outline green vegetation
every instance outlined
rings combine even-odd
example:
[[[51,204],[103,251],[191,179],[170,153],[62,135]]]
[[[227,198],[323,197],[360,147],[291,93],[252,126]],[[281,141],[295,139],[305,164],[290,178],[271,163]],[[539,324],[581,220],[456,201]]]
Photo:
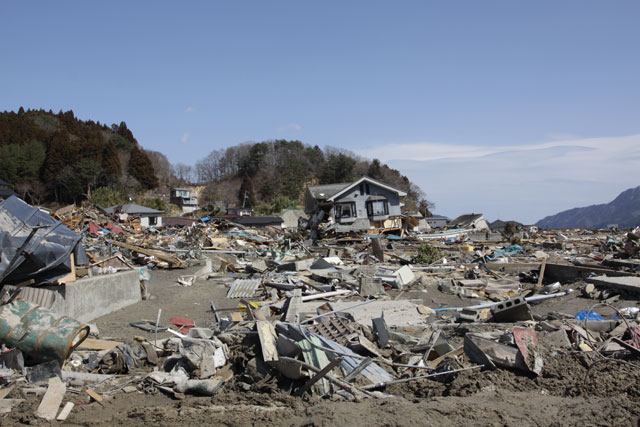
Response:
[[[139,144],[125,122],[109,126],[90,120],[84,121],[77,119],[72,111],[55,113],[43,110],[25,110],[21,107],[18,112],[0,112],[0,178],[6,181],[28,202],[38,204],[48,202],[64,203],[81,202],[90,197],[96,204],[107,207],[124,201],[130,196],[137,200],[145,201],[144,193],[151,189],[198,184],[205,188],[199,195],[200,206],[213,206],[215,202],[255,208],[256,213],[276,213],[289,206],[303,204],[305,190],[308,185],[346,183],[365,175],[405,191],[408,195],[404,201],[406,210],[413,211],[418,210],[427,216],[432,205],[426,200],[423,192],[398,171],[380,163],[377,159],[369,161],[345,150],[307,145],[297,140],[273,140],[238,145],[213,151],[193,167],[182,164],[171,165],[162,153],[144,150]]]
[[[285,196],[281,196],[276,198],[269,202],[260,201],[253,207],[253,211],[255,215],[271,215],[282,212],[285,209],[291,207],[296,207],[298,203],[294,200],[292,200]]]
[[[431,264],[437,261],[442,257],[440,252],[438,248],[434,246],[429,243],[422,243],[419,249],[417,254],[414,259],[414,263],[423,264]]]
[[[398,171],[380,163],[377,159],[370,161],[361,158],[345,150],[330,148],[323,150],[317,146],[308,146],[299,141],[274,140],[255,143],[238,145],[222,150],[215,150],[196,164],[195,169],[190,171],[193,179],[206,186],[200,200],[204,205],[219,201],[240,206],[252,206],[262,212],[272,211],[271,207],[279,196],[295,201],[297,205],[302,203],[305,189],[308,185],[342,183],[353,181],[365,175],[405,191],[408,195],[405,201],[406,209],[426,213],[432,205],[426,200],[423,192]],[[181,165],[180,176],[186,176],[185,168]]]
[[[146,153],[138,144],[125,122],[109,127],[98,122],[78,120],[72,111],[55,113],[42,110],[25,110],[21,107],[18,112],[0,112],[0,178],[8,182],[27,201],[32,203],[51,202],[65,203],[78,202],[88,198],[96,187],[114,187],[116,191],[133,192],[139,189],[148,189],[156,187],[158,182],[153,165]],[[121,159],[127,163],[122,166]]]
[[[105,208],[120,204],[126,203],[127,199],[127,195],[123,191],[114,189],[110,187],[100,187],[91,192],[91,198],[90,202],[95,205]]]
[[[154,198],[146,200],[143,202],[143,206],[145,206],[149,208],[162,211],[166,211],[167,209],[167,203],[164,199],[157,197],[159,198]]]

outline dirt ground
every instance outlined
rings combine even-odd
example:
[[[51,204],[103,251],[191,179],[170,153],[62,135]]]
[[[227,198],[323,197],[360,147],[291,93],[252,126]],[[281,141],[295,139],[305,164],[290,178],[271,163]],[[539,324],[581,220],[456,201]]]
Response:
[[[117,393],[107,398],[102,404],[88,403],[80,394],[73,411],[64,425],[123,425],[192,426],[204,424],[234,426],[323,426],[346,425],[388,426],[421,425],[563,426],[567,425],[606,426],[638,425],[640,418],[640,371],[636,360],[614,360],[584,353],[544,354],[545,367],[542,375],[538,377],[504,369],[462,372],[450,382],[444,383],[426,379],[388,387],[385,391],[393,397],[355,402],[316,398],[309,399],[293,397],[278,389],[245,391],[232,379],[213,397],[199,397],[187,396],[181,400],[173,399],[161,393],[145,394],[141,392]],[[200,267],[192,267],[185,270],[153,271],[149,287],[151,298],[95,320],[102,339],[130,340],[138,335],[153,340],[153,334],[128,326],[129,321],[154,320],[162,308],[162,323],[166,324],[169,317],[186,317],[192,319],[200,326],[208,326],[213,318],[209,303],[212,299],[219,310],[236,309],[238,301],[225,299],[227,288],[213,281],[201,281],[188,288],[177,285],[177,277],[195,272]],[[537,315],[554,311],[572,314],[579,310],[588,309],[595,301],[581,297],[577,291],[568,296],[536,305],[533,310]],[[8,414],[0,416],[0,425],[49,424],[33,415],[41,398],[30,394],[25,402]],[[420,290],[408,292],[402,298],[420,298],[432,308],[447,305],[472,305],[477,301],[441,294],[433,283]],[[619,307],[637,305],[637,301],[620,300],[615,304]],[[599,310],[602,315],[612,314],[612,310]],[[158,334],[160,338],[170,336],[166,332]]]

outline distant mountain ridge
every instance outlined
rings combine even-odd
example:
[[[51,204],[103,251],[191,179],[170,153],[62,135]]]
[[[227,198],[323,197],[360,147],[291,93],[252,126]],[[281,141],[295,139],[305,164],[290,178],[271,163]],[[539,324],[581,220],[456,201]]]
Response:
[[[616,224],[622,228],[634,227],[640,225],[640,186],[623,191],[613,201],[607,204],[592,205],[587,207],[575,208],[561,212],[538,221],[537,225],[543,228],[602,228],[612,224]]]

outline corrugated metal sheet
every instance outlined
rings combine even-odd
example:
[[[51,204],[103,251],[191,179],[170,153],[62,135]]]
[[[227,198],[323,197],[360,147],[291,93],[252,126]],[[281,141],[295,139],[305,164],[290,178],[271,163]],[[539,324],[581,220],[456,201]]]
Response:
[[[368,367],[363,370],[359,375],[364,375],[367,379],[373,383],[376,383],[390,381],[395,379],[395,377],[375,363],[371,363]],[[322,347],[328,348],[348,355],[359,356],[348,348],[326,338],[307,331],[307,336],[314,337],[318,339],[322,343]],[[346,372],[348,374],[358,366],[362,360],[360,357],[356,358],[353,357],[343,356],[344,358],[340,365]],[[332,360],[339,356],[334,353],[326,352],[327,356]],[[315,349],[321,351],[323,350]]]
[[[327,357],[327,353],[313,346],[311,342],[318,346],[323,346],[316,336],[312,336],[308,339],[311,341],[303,340],[297,342],[302,352],[305,362],[319,369],[321,369],[328,365],[332,361]],[[325,378],[322,379],[312,386],[313,390],[317,395],[322,396],[330,393],[332,389],[332,384]]]
[[[262,282],[261,277],[256,279],[237,279],[232,283],[231,287],[228,292],[227,298],[249,298],[253,296],[258,288]]]
[[[46,308],[51,308],[54,304],[58,292],[54,290],[48,289],[41,287],[31,287],[27,286],[22,288],[17,295],[24,300]],[[5,285],[3,288],[2,293],[7,292],[12,292],[17,288],[14,286]]]

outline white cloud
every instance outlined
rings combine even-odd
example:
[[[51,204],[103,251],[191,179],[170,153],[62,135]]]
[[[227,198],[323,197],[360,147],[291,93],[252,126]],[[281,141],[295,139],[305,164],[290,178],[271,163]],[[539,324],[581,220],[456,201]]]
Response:
[[[488,219],[514,219],[531,223],[565,209],[612,201],[622,190],[640,185],[637,172],[640,167],[640,134],[621,137],[570,139],[534,144],[506,146],[470,145],[450,145],[434,143],[411,143],[393,144],[357,151],[360,155],[370,158],[377,158],[402,172],[423,189],[429,199],[436,203],[438,213],[454,216],[467,212],[483,212]]]
[[[282,126],[281,125],[277,130],[281,132],[290,130],[299,131],[302,129],[302,126],[296,123],[292,123]]]
[[[185,113],[191,113],[196,112],[196,108],[192,106],[188,106],[185,110]]]
[[[192,135],[188,132],[185,132],[180,139],[180,143],[182,144],[186,144],[190,138],[191,136]]]

